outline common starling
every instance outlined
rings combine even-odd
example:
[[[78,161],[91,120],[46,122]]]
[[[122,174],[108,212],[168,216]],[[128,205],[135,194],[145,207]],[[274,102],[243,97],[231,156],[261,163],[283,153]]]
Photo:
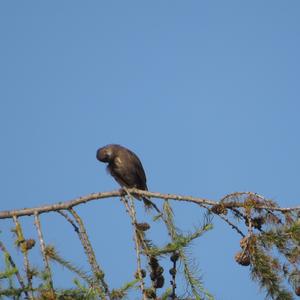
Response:
[[[147,191],[146,175],[141,162],[135,153],[128,149],[120,145],[114,144],[109,144],[97,150],[97,154],[96,156],[99,161],[106,163],[108,163],[107,169],[109,172],[120,185],[122,187],[131,188],[135,188]],[[159,212],[159,210],[154,203],[151,202],[148,198],[143,196],[142,198],[147,209],[148,208],[153,207]]]

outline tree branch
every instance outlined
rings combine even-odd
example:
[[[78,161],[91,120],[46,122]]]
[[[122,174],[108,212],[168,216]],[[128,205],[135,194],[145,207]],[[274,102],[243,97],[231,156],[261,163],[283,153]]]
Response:
[[[29,300],[29,296],[25,286],[25,284],[21,275],[20,274],[18,269],[15,263],[10,254],[7,250],[4,244],[0,241],[0,248],[5,255],[6,255],[9,262],[13,269],[14,267],[15,271],[15,274],[20,285],[22,289],[22,292],[24,292],[27,300],[28,298]]]
[[[39,214],[55,211],[63,210],[67,210],[78,205],[91,201],[99,199],[103,199],[115,197],[119,197],[127,195],[126,191],[120,190],[115,191],[94,193],[67,201],[63,202],[59,202],[51,205],[47,205],[31,208],[26,208],[18,210],[0,211],[0,219],[12,218],[15,214],[16,217],[34,215],[35,212]],[[220,204],[220,202],[197,197],[187,196],[183,195],[169,194],[165,194],[156,192],[152,192],[135,189],[127,189],[128,192],[133,195],[143,196],[160,199],[181,201],[190,202],[197,204],[204,204],[212,206],[213,205]],[[286,212],[291,211],[300,210],[300,206],[293,207],[283,208],[267,205],[263,205],[258,203],[258,204],[253,206],[254,208],[267,209],[274,211]],[[241,202],[234,201],[232,202],[221,202],[224,206],[229,208],[236,207],[243,207],[245,203]],[[256,193],[248,192],[237,192],[225,196],[226,200],[230,195],[238,196],[243,195],[252,195],[258,197]],[[266,199],[261,196],[259,196],[260,199]]]
[[[79,216],[72,207],[71,209],[70,207],[70,212],[73,216],[77,223],[79,227],[79,231],[77,231],[78,234],[84,248],[85,252],[87,256],[93,272],[94,276],[95,283],[101,284],[101,287],[95,286],[93,287],[95,288],[99,291],[99,295],[102,299],[106,299],[104,294],[107,294],[110,299],[110,292],[107,284],[104,279],[104,273],[100,268],[97,262],[95,254],[91,244],[84,226],[83,222]]]
[[[24,261],[24,268],[26,273],[28,289],[30,290],[30,295],[28,295],[29,300],[30,299],[34,299],[32,288],[32,279],[29,261],[28,254],[28,250],[26,246],[24,247],[21,243],[20,247],[23,255]],[[19,222],[17,217],[15,215],[13,218],[16,228],[16,234],[18,242],[24,243],[24,241],[26,245],[26,241],[24,238],[23,231],[20,223]]]
[[[46,248],[42,232],[41,227],[39,216],[39,215],[36,211],[34,214],[34,223],[36,227],[38,234],[41,251],[43,257],[45,268],[48,278],[47,278],[50,290],[53,296],[55,297],[55,293],[54,291],[52,277],[50,265],[48,259],[46,252]]]
[[[141,269],[142,269],[141,264],[141,247],[139,235],[138,231],[136,227],[137,222],[136,218],[136,214],[133,200],[131,195],[128,195],[129,198],[131,202],[130,205],[125,197],[121,197],[121,200],[124,204],[129,215],[130,216],[132,225],[134,230],[134,238],[136,254],[137,262],[137,273],[140,284],[141,291],[143,296],[143,300],[146,300],[145,289],[145,285]]]

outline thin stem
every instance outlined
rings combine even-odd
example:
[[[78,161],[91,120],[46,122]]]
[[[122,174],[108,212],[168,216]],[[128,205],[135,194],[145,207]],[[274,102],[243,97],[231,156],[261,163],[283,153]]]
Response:
[[[24,283],[22,276],[21,276],[17,267],[10,254],[7,250],[4,244],[0,241],[0,248],[2,251],[6,256],[11,266],[15,269],[15,273],[18,281],[26,297],[26,299],[29,299],[29,296]]]
[[[129,197],[131,202],[130,205],[125,197],[121,197],[121,200],[124,204],[129,215],[131,219],[131,223],[134,229],[134,238],[136,254],[137,264],[137,273],[139,277],[141,292],[142,290],[143,300],[147,300],[147,298],[145,294],[145,285],[141,269],[141,247],[139,235],[138,231],[136,227],[137,222],[136,218],[136,214],[133,200],[131,196],[129,194]]]
[[[251,215],[251,209],[249,209],[249,210],[246,214],[247,219],[248,223],[248,234],[250,237],[253,233],[253,227]]]
[[[73,227],[76,232],[78,233],[79,231],[79,229],[75,222],[71,219],[67,213],[63,211],[57,211],[57,213],[58,213],[64,217]]]
[[[54,296],[55,294],[55,290],[54,292],[52,277],[51,270],[48,258],[46,254],[46,248],[42,232],[41,225],[38,212],[35,212],[34,215],[34,223],[36,227],[38,234],[39,242],[42,255],[45,267],[45,270],[47,274],[47,279],[50,290]]]
[[[245,237],[245,234],[233,223],[225,216],[221,214],[217,214],[213,212],[211,208],[205,205],[199,205],[202,207],[207,209],[207,210],[215,215],[216,215],[224,221],[232,228],[238,232],[242,237]]]
[[[100,267],[97,262],[93,249],[90,242],[82,220],[73,208],[68,209],[73,216],[77,223],[79,227],[79,231],[77,232],[84,249],[93,272],[94,276],[95,282],[100,283],[101,288],[98,286],[93,287],[96,288],[99,293],[100,297],[105,300],[105,295],[106,293],[110,299],[110,294],[108,286],[104,279],[104,273],[100,268]]]
[[[32,278],[31,274],[27,248],[21,246],[21,251],[23,255],[24,261],[24,268],[26,273],[28,289],[31,291],[29,298],[30,299],[34,299],[32,283]],[[20,223],[19,222],[17,217],[15,215],[13,218],[16,228],[17,239],[22,243],[26,242],[24,238],[23,231]]]
[[[172,286],[172,290],[171,299],[176,299],[176,274],[177,270],[176,265],[176,260],[174,260],[173,263],[173,268],[171,284]]]

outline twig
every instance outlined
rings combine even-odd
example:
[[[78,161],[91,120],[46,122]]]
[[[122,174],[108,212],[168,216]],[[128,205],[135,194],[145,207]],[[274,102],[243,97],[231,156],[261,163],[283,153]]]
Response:
[[[172,298],[170,299],[176,299],[176,279],[177,267],[176,269],[177,260],[178,258],[177,259],[173,259],[172,262],[173,262],[173,266],[170,271],[172,278],[172,280],[170,281],[172,288],[172,293],[170,297]],[[177,257],[179,257],[179,254],[177,253],[173,253],[172,257],[175,257],[177,254]]]
[[[46,253],[45,249],[46,249],[44,240],[41,228],[41,226],[38,212],[35,212],[34,215],[34,223],[36,227],[38,234],[39,241],[45,267],[45,270],[47,274],[47,278],[50,290],[53,295],[55,295],[55,290],[54,292],[52,277],[50,265]]]
[[[10,254],[7,250],[4,244],[0,241],[0,248],[2,251],[6,256],[8,260],[12,267],[13,268],[15,269],[15,273],[18,281],[26,297],[27,300],[29,297],[28,293],[25,286],[23,279],[19,272],[19,271]]]
[[[31,292],[29,299],[34,299],[32,283],[32,278],[31,274],[27,248],[22,247],[22,244],[21,247],[21,251],[23,255],[24,261],[24,268],[26,273],[27,281],[28,288]],[[16,216],[13,217],[13,218],[16,228],[16,232],[18,241],[21,240],[20,242],[24,243],[25,242],[22,228]]]
[[[132,225],[134,229],[134,238],[136,254],[137,264],[137,273],[139,277],[141,292],[142,290],[143,299],[146,300],[147,298],[145,294],[145,285],[141,269],[141,255],[140,250],[141,246],[138,231],[136,227],[137,222],[136,218],[136,214],[133,200],[131,195],[129,193],[129,197],[131,201],[130,205],[125,197],[121,197],[121,200],[124,204],[129,215],[130,216]]]
[[[227,223],[234,229],[243,237],[245,237],[245,234],[233,223],[226,217],[224,215],[218,214],[218,218],[219,217]]]
[[[231,227],[235,230],[243,237],[246,235],[233,223],[226,217],[224,215],[216,213],[208,206],[203,204],[198,204],[202,207],[206,209],[211,213],[218,216],[219,217],[224,221]]]
[[[57,211],[57,213],[58,213],[64,217],[73,227],[74,229],[77,233],[79,232],[79,228],[78,227],[75,223],[68,215],[68,214],[63,211]]]
[[[83,222],[79,216],[73,208],[68,209],[73,216],[77,223],[79,227],[79,231],[77,232],[83,246],[89,262],[91,266],[94,276],[95,281],[101,284],[101,288],[98,286],[93,287],[98,290],[98,291],[101,298],[105,300],[106,299],[104,294],[108,295],[109,299],[110,298],[110,294],[108,286],[104,279],[104,273],[100,268],[100,267],[97,262],[95,255],[84,226]]]
[[[253,232],[253,227],[251,215],[251,209],[248,209],[250,210],[246,212],[246,214],[248,225],[248,235],[251,236],[252,236]],[[246,210],[248,210],[247,208]]]
[[[232,212],[235,217],[242,219],[246,222],[247,220],[247,218],[241,211],[240,212],[238,208],[232,207],[230,208],[229,208]]]
[[[239,228],[226,217],[224,215],[215,213],[216,212],[213,212],[211,208],[205,205],[199,205],[205,208],[210,212],[215,215],[216,215],[224,221],[232,228],[238,232],[243,238],[245,235]]]
[[[219,201],[222,202],[228,199],[228,198],[232,198],[237,197],[238,199],[238,197],[247,195],[248,196],[253,196],[263,201],[266,201],[266,198],[261,195],[254,192],[245,191],[243,192],[235,192],[228,194],[223,197],[221,197],[223,198]]]
[[[102,199],[114,197],[120,197],[126,195],[126,191],[119,190],[117,191],[95,193],[91,194],[68,201],[64,202],[60,202],[55,204],[50,205],[46,205],[38,207],[21,209],[20,210],[2,211],[0,213],[0,219],[12,218],[14,215],[18,217],[21,216],[28,216],[32,215],[36,212],[40,214],[53,211],[63,210],[67,210],[78,205],[94,200],[98,199]],[[172,194],[165,194],[154,192],[145,191],[136,189],[127,189],[130,194],[134,195],[143,196],[161,199],[173,200],[190,202],[198,204],[202,204],[213,205],[220,204],[220,202],[206,199],[202,198],[180,195]],[[257,204],[253,206],[253,208],[268,209],[274,211],[286,212],[291,211],[300,210],[300,206],[286,208],[282,208],[273,206]],[[235,202],[231,203],[221,203],[226,207],[243,207],[245,203],[241,202]],[[227,199],[231,195],[236,195],[249,194],[264,198],[254,193],[248,192],[238,192],[226,196]]]

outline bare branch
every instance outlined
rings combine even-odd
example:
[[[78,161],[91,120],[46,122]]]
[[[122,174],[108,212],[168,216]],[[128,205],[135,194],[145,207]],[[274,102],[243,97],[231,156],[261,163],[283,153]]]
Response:
[[[72,225],[74,229],[77,233],[79,232],[79,228],[78,227],[73,220],[69,217],[67,213],[63,211],[57,211],[57,213],[59,213],[61,215]]]
[[[28,288],[31,292],[30,297],[28,294],[29,299],[33,299],[33,293],[32,288],[33,290],[32,283],[32,278],[30,270],[30,266],[28,256],[28,250],[26,247],[22,247],[21,245],[21,250],[23,254],[24,262],[24,268],[26,273]],[[22,228],[16,216],[13,217],[13,218],[16,228],[16,232],[18,241],[22,239],[22,243],[26,242],[24,239],[23,232]]]
[[[36,211],[34,214],[34,223],[36,227],[38,234],[41,251],[42,254],[45,267],[45,270],[47,273],[48,278],[47,279],[49,286],[50,289],[53,295],[55,295],[54,289],[53,288],[53,284],[51,270],[47,255],[45,249],[46,249],[41,228],[41,226],[39,218],[39,215]]]
[[[94,286],[98,291],[100,295],[101,298],[105,300],[106,299],[104,295],[102,294],[107,294],[110,298],[110,294],[108,286],[104,279],[104,273],[100,268],[98,264],[91,244],[84,226],[83,222],[79,216],[73,208],[68,209],[73,216],[77,223],[79,227],[79,231],[77,231],[79,237],[84,248],[85,252],[87,256],[93,272],[95,281],[101,284],[101,288],[97,287],[99,286]]]
[[[94,193],[88,195],[64,202],[61,202],[50,205],[46,205],[38,207],[32,208],[26,208],[18,210],[0,211],[0,219],[12,218],[14,215],[18,217],[23,216],[28,216],[32,215],[36,212],[40,214],[53,211],[66,210],[81,204],[91,201],[99,199],[104,199],[114,197],[118,197],[125,196],[126,192],[123,190],[117,190],[117,191]],[[203,198],[172,194],[165,194],[154,192],[145,191],[136,189],[126,189],[130,194],[134,195],[150,197],[159,199],[172,200],[191,202],[197,204],[215,205],[220,203],[217,201],[210,200]],[[253,206],[254,208],[267,209],[274,211],[286,212],[291,211],[300,210],[300,206],[284,208],[270,206],[257,204],[258,205]],[[233,195],[238,196],[248,194],[255,195],[262,199],[266,199],[252,192],[237,192],[232,194],[226,195],[221,201]],[[230,202],[228,203],[223,203],[224,206],[229,208],[234,207],[243,207],[243,202]]]
[[[138,278],[140,282],[140,287],[143,295],[143,299],[146,300],[145,289],[145,285],[141,269],[141,247],[140,240],[137,228],[136,227],[137,222],[136,218],[136,214],[133,200],[131,195],[128,196],[132,202],[129,204],[126,198],[121,196],[121,200],[124,204],[129,215],[130,216],[132,225],[134,229],[134,238],[135,246],[137,261],[137,274],[139,278]]]
[[[18,281],[21,287],[25,294],[27,300],[29,297],[29,296],[24,283],[22,276],[21,276],[17,267],[9,252],[7,250],[4,244],[0,241],[0,248],[2,251],[6,256],[11,266],[15,269],[15,273]]]

